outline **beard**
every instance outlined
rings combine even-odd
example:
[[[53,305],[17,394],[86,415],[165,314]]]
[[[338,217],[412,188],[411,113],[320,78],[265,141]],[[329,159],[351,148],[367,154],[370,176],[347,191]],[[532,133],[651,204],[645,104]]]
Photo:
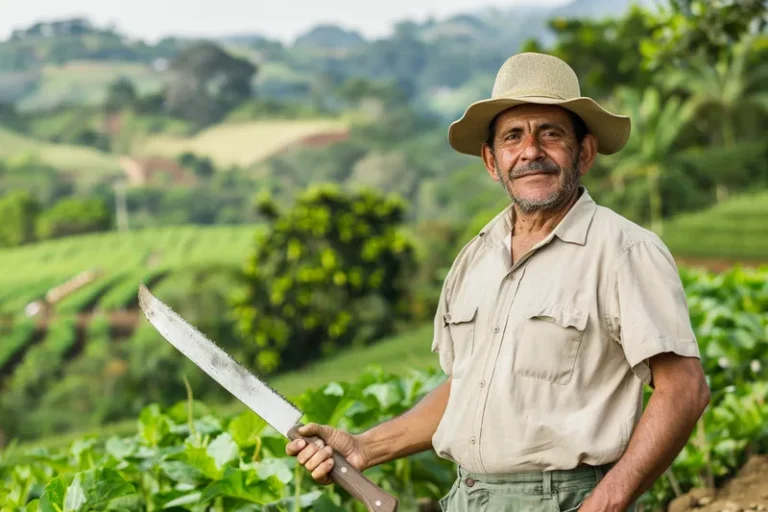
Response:
[[[496,162],[496,174],[503,190],[522,213],[529,213],[539,211],[550,211],[555,210],[566,203],[580,184],[580,174],[578,168],[578,162],[580,155],[580,149],[576,154],[570,167],[563,168],[551,163],[535,162],[515,169],[503,175]],[[532,199],[516,195],[512,191],[512,181],[521,175],[528,172],[541,172],[560,176],[559,186],[544,198]]]

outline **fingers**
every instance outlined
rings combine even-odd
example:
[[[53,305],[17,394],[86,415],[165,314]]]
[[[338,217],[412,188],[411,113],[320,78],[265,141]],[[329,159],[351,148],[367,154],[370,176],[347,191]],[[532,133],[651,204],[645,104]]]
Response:
[[[311,473],[313,478],[319,483],[324,484],[328,484],[332,482],[332,481],[328,475],[332,471],[334,463],[332,459],[329,458],[323,462]]]

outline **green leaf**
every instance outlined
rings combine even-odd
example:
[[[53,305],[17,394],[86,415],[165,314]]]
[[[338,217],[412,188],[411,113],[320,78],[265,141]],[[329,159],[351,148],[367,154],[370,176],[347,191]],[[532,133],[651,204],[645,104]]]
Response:
[[[109,468],[96,468],[73,475],[69,474],[61,475],[50,481],[46,486],[40,499],[39,508],[40,512],[80,512],[105,510],[111,500],[135,493],[134,487],[123,479],[117,471]]]
[[[209,481],[210,479],[203,471],[183,461],[171,460],[159,463],[159,468],[173,481],[196,486]]]
[[[72,480],[72,475],[61,475],[50,481],[45,487],[42,495],[40,499],[40,503],[39,508],[41,512],[63,512],[64,508],[64,501],[69,484]]]
[[[200,502],[202,496],[202,492],[197,491],[180,497],[170,501],[163,506],[163,508],[181,507],[185,505],[189,505]]]
[[[277,477],[282,483],[287,484],[292,480],[294,475],[293,470],[296,462],[296,458],[282,458],[278,459],[267,459],[259,463],[257,467],[257,475],[262,479],[266,480],[273,476]]]
[[[139,432],[142,438],[151,446],[158,446],[170,431],[171,427],[171,422],[169,418],[161,413],[159,405],[153,404],[144,408],[140,414],[139,423]]]
[[[232,436],[235,442],[242,448],[253,446],[259,443],[259,436],[261,432],[267,424],[267,422],[251,411],[246,411],[231,421],[228,426],[227,430]]]
[[[227,463],[237,458],[239,454],[239,448],[237,444],[229,433],[227,432],[221,434],[209,444],[206,451],[213,459],[217,467],[220,469]]]
[[[105,443],[105,448],[108,454],[118,460],[123,460],[128,457],[129,457],[135,453],[137,448],[135,441],[128,439],[122,439],[112,435]]]
[[[209,485],[203,492],[202,501],[206,502],[217,497],[226,497],[239,499],[258,504],[264,504],[276,501],[283,495],[284,485],[275,475],[266,479],[259,479],[253,470],[230,470],[225,478]]]
[[[381,409],[388,410],[395,405],[400,404],[404,398],[402,390],[399,384],[395,382],[389,382],[387,383],[373,384],[369,386],[364,390],[363,394],[373,396],[378,400]]]

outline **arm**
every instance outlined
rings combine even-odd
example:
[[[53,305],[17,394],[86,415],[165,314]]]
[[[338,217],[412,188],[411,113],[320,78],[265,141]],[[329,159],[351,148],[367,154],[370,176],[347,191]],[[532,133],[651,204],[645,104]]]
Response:
[[[451,383],[450,379],[434,389],[410,410],[398,417],[376,426],[361,434],[353,435],[326,425],[310,423],[300,428],[299,433],[306,437],[317,436],[325,442],[307,446],[303,440],[294,440],[286,446],[286,454],[297,457],[298,462],[311,472],[314,479],[323,484],[332,483],[328,475],[333,466],[332,454],[334,450],[346,458],[348,462],[361,471],[376,465],[432,448],[431,439],[444,413],[447,404]]]
[[[622,511],[639,498],[670,465],[688,440],[698,420],[709,402],[710,394],[699,359],[679,356],[670,353],[656,355],[650,359],[654,385],[654,391],[624,454],[580,508],[580,512],[613,510]]]
[[[420,402],[405,414],[373,428],[359,436],[361,442],[366,452],[367,467],[373,466],[424,451],[432,448],[432,438],[445,411],[450,391],[451,378],[433,390]]]

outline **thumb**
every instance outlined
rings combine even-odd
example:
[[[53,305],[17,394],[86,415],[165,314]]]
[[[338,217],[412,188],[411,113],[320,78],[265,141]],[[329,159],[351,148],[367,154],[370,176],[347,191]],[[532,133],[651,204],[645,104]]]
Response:
[[[333,432],[333,428],[329,426],[325,425],[320,425],[316,423],[308,423],[298,428],[298,432],[303,436],[307,437],[316,436],[326,441],[331,436]]]

